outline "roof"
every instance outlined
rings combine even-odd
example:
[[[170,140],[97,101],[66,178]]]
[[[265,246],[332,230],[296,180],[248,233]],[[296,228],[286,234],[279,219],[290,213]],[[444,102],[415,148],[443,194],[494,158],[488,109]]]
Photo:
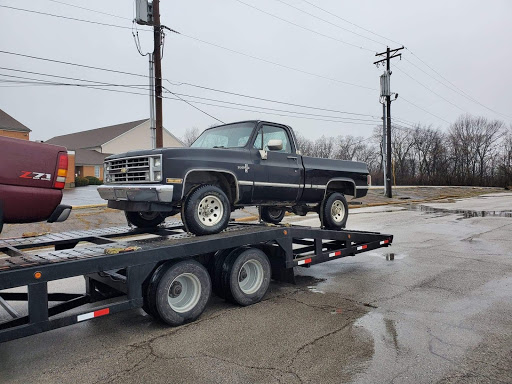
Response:
[[[45,142],[64,146],[69,150],[74,150],[82,148],[91,148],[98,147],[108,142],[149,120],[144,118],[143,120],[139,120],[115,125],[74,133],[65,135],[57,136]]]
[[[0,129],[5,130],[23,132],[31,132],[31,130],[27,127],[2,110],[0,108]]]
[[[100,153],[96,151],[92,150],[82,149],[76,149],[75,152],[75,166],[92,165],[103,165],[105,158],[111,154]]]

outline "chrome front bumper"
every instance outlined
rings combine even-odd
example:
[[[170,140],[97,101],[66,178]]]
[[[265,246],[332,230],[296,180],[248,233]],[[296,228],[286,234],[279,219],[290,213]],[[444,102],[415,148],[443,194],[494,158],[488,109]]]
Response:
[[[173,199],[173,185],[114,185],[110,184],[108,185],[103,185],[98,187],[98,192],[103,199],[108,200],[144,202],[155,202],[170,203]]]

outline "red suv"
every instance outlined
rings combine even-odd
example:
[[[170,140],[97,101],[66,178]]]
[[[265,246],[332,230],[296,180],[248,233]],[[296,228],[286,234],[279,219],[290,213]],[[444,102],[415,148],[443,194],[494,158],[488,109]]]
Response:
[[[4,223],[26,223],[46,220],[50,222],[59,222],[67,219],[71,210],[70,206],[60,204],[67,175],[68,161],[67,151],[64,147],[4,137],[0,137],[0,233]]]

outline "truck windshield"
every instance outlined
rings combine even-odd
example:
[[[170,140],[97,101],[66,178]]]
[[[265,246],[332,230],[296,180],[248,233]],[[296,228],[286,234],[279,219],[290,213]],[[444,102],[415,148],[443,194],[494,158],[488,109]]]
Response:
[[[201,134],[191,146],[191,147],[206,148],[236,148],[243,147],[246,145],[253,130],[255,123],[251,122],[239,123],[226,125],[208,129]]]

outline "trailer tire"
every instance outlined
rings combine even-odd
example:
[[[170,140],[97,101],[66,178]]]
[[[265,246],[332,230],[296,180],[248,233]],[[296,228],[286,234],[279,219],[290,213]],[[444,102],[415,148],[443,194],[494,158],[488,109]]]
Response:
[[[206,268],[198,262],[193,260],[185,260],[176,263],[170,264],[156,281],[152,281],[149,288],[150,300],[150,311],[153,311],[152,305],[153,305],[160,319],[164,322],[172,326],[178,326],[195,320],[202,314],[211,295],[211,282]]]
[[[165,216],[158,212],[133,212],[125,211],[125,215],[128,222],[139,228],[152,228],[157,226],[165,221]]]
[[[221,298],[225,298],[224,288],[222,284],[222,272],[224,263],[226,259],[233,250],[234,249],[227,249],[219,251],[212,257],[208,266],[208,270],[210,275],[212,286],[212,290],[214,294]]]
[[[285,215],[285,210],[281,208],[273,207],[262,206],[258,209],[260,209],[260,216],[262,220],[268,223],[274,224],[278,224],[281,222]]]
[[[348,217],[349,210],[347,201],[344,195],[338,192],[335,192],[328,195],[324,200],[321,205],[320,212],[320,218],[323,226],[327,229],[333,230],[337,230],[345,228]]]
[[[222,271],[222,282],[225,298],[229,301],[242,306],[250,305],[261,301],[268,289],[271,277],[271,265],[265,253],[259,249],[242,247],[229,254],[224,263]]]

